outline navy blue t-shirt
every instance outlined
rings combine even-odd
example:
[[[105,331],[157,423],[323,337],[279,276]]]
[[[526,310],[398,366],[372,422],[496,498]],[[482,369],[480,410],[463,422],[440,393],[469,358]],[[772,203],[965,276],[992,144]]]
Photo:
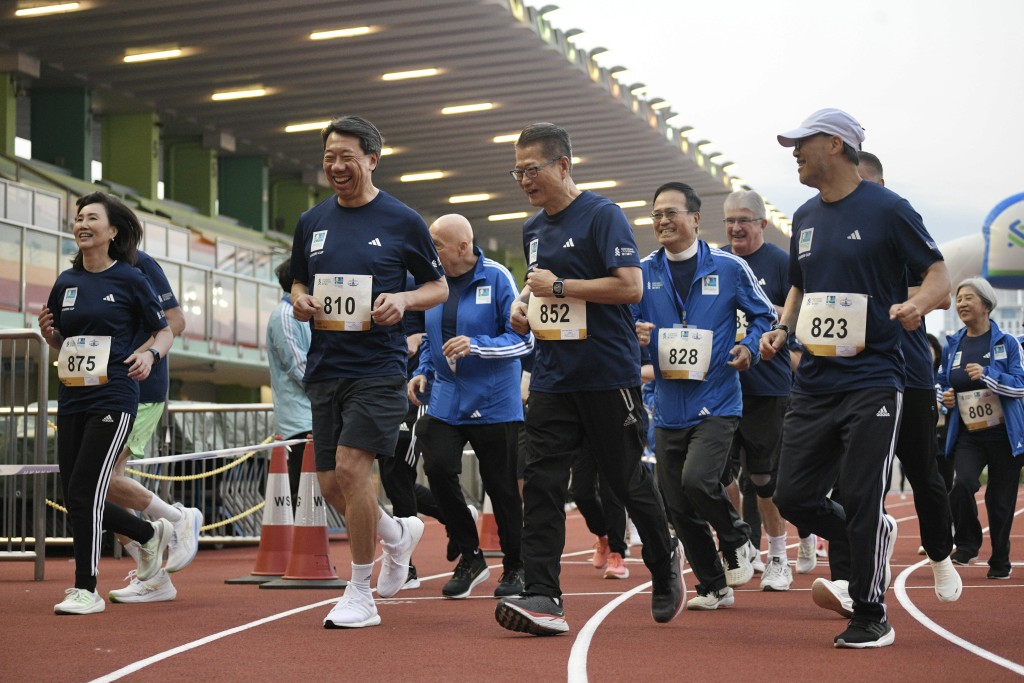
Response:
[[[459,276],[447,278],[449,293],[447,301],[443,304],[442,315],[442,336],[441,345],[436,347],[439,356],[444,343],[456,336],[457,327],[458,307],[463,292],[473,280],[475,273],[474,268]]]
[[[67,414],[88,411],[114,411],[136,415],[139,398],[139,382],[128,378],[128,367],[123,362],[138,346],[140,335],[146,338],[167,325],[162,308],[150,283],[142,272],[123,261],[117,261],[99,274],[70,268],[59,275],[49,295],[47,306],[54,316],[53,324],[67,342],[77,337],[92,336],[111,338],[110,354],[107,363],[107,383],[91,386],[58,386],[58,402],[60,413]]]
[[[640,261],[631,227],[621,209],[606,198],[585,190],[563,211],[550,216],[542,210],[524,224],[524,245],[528,266],[545,269],[564,279],[593,279],[609,276],[612,269],[623,267],[640,267]],[[536,340],[536,353],[530,387],[537,391],[557,393],[614,389],[639,386],[640,350],[629,306],[587,302],[587,339],[567,341]]]
[[[808,352],[803,354],[797,373],[794,391],[809,394],[828,394],[872,387],[891,387],[902,391],[905,381],[904,360],[900,345],[902,325],[889,319],[889,308],[907,299],[906,271],[921,275],[942,256],[918,215],[906,200],[882,186],[862,181],[850,195],[835,202],[823,202],[819,194],[807,202],[795,212],[790,247],[789,282],[806,294],[821,292],[859,293],[868,295],[865,349],[855,357],[818,357]]]
[[[981,380],[971,380],[965,369],[967,365],[973,363],[986,367],[991,364],[990,351],[992,343],[991,329],[985,333],[976,337],[964,335],[951,362],[948,380],[951,387],[956,393],[988,389]],[[974,436],[985,441],[997,443],[1005,443],[1008,437],[1006,425],[1002,424],[973,432]],[[960,420],[960,433],[967,435],[968,431],[957,409],[955,419]]]
[[[369,204],[354,208],[341,207],[333,195],[301,215],[293,239],[292,268],[294,279],[305,284],[311,294],[315,294],[314,283],[316,274],[372,275],[371,304],[382,293],[405,292],[407,271],[420,284],[442,278],[444,274],[426,224],[418,214],[389,194],[381,190]],[[334,331],[313,329],[304,382],[311,382],[347,378],[405,375],[407,371],[407,344],[402,322],[389,326],[379,326],[373,322],[367,331]]]
[[[146,275],[157,296],[163,311],[167,311],[180,305],[164,272],[159,263],[143,251],[139,250],[135,267]],[[157,403],[166,401],[169,387],[169,362],[166,358],[154,366],[148,378],[140,383],[139,403]],[[137,340],[135,348],[141,346],[151,335],[145,331]]]
[[[788,270],[789,256],[787,252],[773,244],[766,243],[749,255],[741,256],[748,264],[771,303],[781,308],[785,303],[790,288],[788,282]],[[741,385],[743,394],[753,396],[788,396],[792,387],[792,374],[789,344],[786,344],[770,362],[763,359],[758,363],[740,374]],[[731,246],[727,246],[723,250],[733,254]]]

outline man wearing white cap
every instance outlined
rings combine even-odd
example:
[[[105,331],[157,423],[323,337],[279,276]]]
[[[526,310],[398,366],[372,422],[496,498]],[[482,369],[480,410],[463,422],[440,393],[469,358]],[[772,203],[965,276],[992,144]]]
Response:
[[[857,167],[864,130],[852,116],[837,109],[819,109],[798,128],[778,136],[779,143],[794,150],[800,182],[820,192],[795,212],[790,248],[790,290],[779,324],[761,338],[761,354],[767,360],[781,349],[790,333],[795,333],[804,348],[785,422],[775,501],[784,518],[829,540],[833,582],[819,579],[811,589],[816,603],[852,617],[846,630],[834,638],[835,647],[870,648],[892,645],[896,635],[887,619],[884,597],[891,576],[888,562],[895,544],[896,526],[882,512],[901,414],[905,374],[899,327],[913,331],[928,312],[948,301],[951,283],[943,258],[919,217],[907,201],[879,185],[861,181]],[[826,497],[837,465],[843,505]],[[908,298],[906,270],[923,278],[920,287]]]

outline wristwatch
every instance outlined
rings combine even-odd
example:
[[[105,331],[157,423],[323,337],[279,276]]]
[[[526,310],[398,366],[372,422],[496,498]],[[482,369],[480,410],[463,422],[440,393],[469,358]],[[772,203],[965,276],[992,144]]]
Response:
[[[784,324],[779,323],[775,323],[771,326],[770,330],[774,331],[775,330],[781,330],[785,332],[789,337],[790,333],[790,330],[788,326]]]
[[[556,298],[564,298],[564,283],[562,279],[558,278],[553,282],[552,287],[552,292]]]
[[[154,358],[153,365],[154,365],[160,362],[161,358],[159,351],[152,347],[148,349],[148,351],[153,354]]]

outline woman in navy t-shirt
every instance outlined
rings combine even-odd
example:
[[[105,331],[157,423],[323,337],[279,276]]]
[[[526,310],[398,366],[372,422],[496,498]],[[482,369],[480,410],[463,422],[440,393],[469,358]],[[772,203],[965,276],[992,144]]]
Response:
[[[40,329],[49,346],[58,352],[58,459],[65,501],[72,526],[75,561],[75,585],[55,607],[56,614],[86,614],[102,612],[106,603],[96,592],[101,530],[105,528],[138,541],[142,547],[137,575],[140,581],[149,579],[161,568],[163,553],[172,535],[171,523],[161,519],[150,524],[105,500],[111,472],[133,424],[138,404],[139,384],[168,352],[173,340],[157,297],[145,276],[133,267],[142,232],[141,224],[132,211],[116,198],[98,192],[79,198],[73,231],[78,250],[69,269],[60,274],[39,317]],[[138,348],[133,342],[139,329],[151,334]]]

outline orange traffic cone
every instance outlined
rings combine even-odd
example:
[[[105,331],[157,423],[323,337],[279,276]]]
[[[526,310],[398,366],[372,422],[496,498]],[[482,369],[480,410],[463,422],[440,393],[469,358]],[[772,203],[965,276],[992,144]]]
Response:
[[[266,488],[266,492],[259,546],[255,566],[251,574],[237,578],[224,580],[228,584],[260,584],[271,580],[284,574],[291,554],[293,530],[293,515],[290,497],[286,449],[282,445],[272,449]]]
[[[308,442],[304,450],[295,522],[293,528],[292,550],[283,578],[261,584],[259,588],[343,588],[348,584],[337,576],[330,559],[326,517],[326,502],[321,494],[315,469],[312,441]]]
[[[485,494],[482,512],[480,516],[478,533],[479,539],[479,546],[484,555],[488,557],[503,556],[503,553],[501,549],[497,526],[493,511],[493,507],[490,497]]]

